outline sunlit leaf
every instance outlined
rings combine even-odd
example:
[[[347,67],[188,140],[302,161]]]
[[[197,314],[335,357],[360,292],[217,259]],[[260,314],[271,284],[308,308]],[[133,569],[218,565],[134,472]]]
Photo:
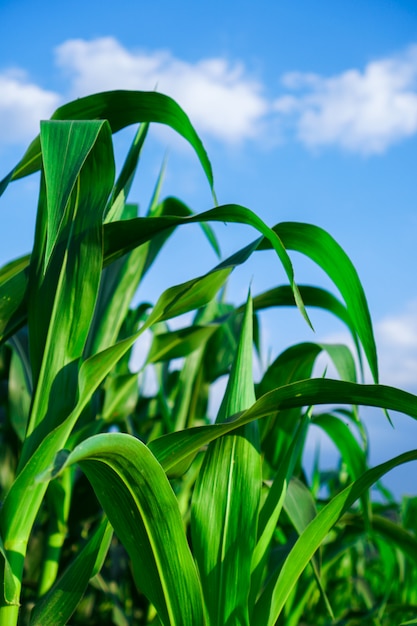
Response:
[[[147,447],[138,440],[128,435],[116,433],[95,436],[83,442],[68,456],[65,466],[78,463],[90,481],[98,498],[116,533],[130,555],[135,580],[138,587],[153,603],[163,624],[204,624],[200,585],[194,563],[188,545],[176,499],[163,470]]]
[[[257,523],[261,481],[261,470],[257,424],[248,424],[210,444],[199,472],[193,496],[191,515],[191,527],[193,547],[198,566],[210,624],[214,625],[232,623],[249,624],[248,600],[250,585],[252,555],[257,540]],[[218,423],[224,422],[229,416],[253,404],[255,398],[252,374],[252,309],[250,299],[247,305],[238,348],[226,391],[217,418]]]
[[[92,120],[97,119],[108,120],[113,133],[129,125],[140,122],[155,122],[167,125],[184,137],[194,149],[200,161],[212,189],[213,187],[213,177],[210,163],[201,141],[197,135],[188,117],[175,101],[165,95],[154,92],[128,91],[110,91],[84,97],[64,105],[57,109],[51,119],[60,120]],[[0,184],[0,194],[4,191],[10,179],[17,179],[39,170],[41,166],[41,154],[39,138],[38,136],[29,147],[23,158],[10,174]]]
[[[256,606],[254,615],[256,623],[273,626],[281,613],[287,599],[300,575],[329,532],[341,517],[360,497],[370,487],[389,471],[404,463],[417,460],[417,450],[411,450],[369,470],[358,479],[331,500],[317,515],[301,535],[292,549],[279,573],[270,579]]]

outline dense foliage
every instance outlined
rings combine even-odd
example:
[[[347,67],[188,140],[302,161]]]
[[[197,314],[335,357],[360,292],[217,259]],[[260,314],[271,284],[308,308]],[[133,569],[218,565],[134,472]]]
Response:
[[[416,449],[377,467],[368,468],[366,435],[357,406],[368,405],[399,411],[417,418],[417,398],[403,391],[378,385],[377,355],[368,306],[358,275],[346,254],[327,232],[310,224],[282,223],[270,228],[250,210],[237,205],[218,206],[197,216],[176,197],[160,198],[160,179],[146,216],[137,217],[137,207],[127,201],[150,121],[169,125],[192,145],[214,194],[210,161],[186,114],[170,99],[158,93],[110,92],[83,98],[62,107],[42,127],[20,162],[0,184],[2,194],[14,180],[41,171],[35,238],[32,253],[0,269],[1,485],[0,535],[2,588],[0,625],[164,624],[189,626],[370,624],[379,626],[411,622],[417,614],[417,499],[409,498],[398,504],[387,494],[375,504],[368,492],[391,468],[417,459]],[[205,274],[164,290],[155,304],[131,305],[136,291],[174,229],[199,222],[210,245],[219,250],[210,222],[242,223],[253,229],[256,239]],[[296,344],[275,357],[255,384],[252,371],[253,350],[260,350],[259,312],[272,307],[278,317],[282,306],[297,308],[309,324],[308,307],[318,307],[339,318],[350,332],[357,355],[342,345]],[[268,248],[285,271],[289,283],[252,296],[236,307],[227,301],[224,288],[233,269]],[[341,462],[331,475],[321,473],[317,464],[311,477],[304,470],[305,441],[311,424],[323,430],[339,449]],[[302,253],[329,275],[338,296],[318,286],[296,285],[289,250]],[[133,123],[140,124],[126,159],[116,178],[111,134]],[[228,381],[214,424],[207,410],[215,382],[226,375]],[[314,364],[324,351],[339,379],[313,378]],[[148,352],[139,373],[131,370],[131,350],[137,340]],[[376,384],[362,384],[362,359],[366,360]],[[153,391],[144,382],[150,369],[156,374]],[[170,320],[187,313],[183,327],[172,326]]]

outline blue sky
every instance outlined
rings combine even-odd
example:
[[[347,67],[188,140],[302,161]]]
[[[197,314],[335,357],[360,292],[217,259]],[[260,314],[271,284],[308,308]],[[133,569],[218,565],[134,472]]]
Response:
[[[185,108],[205,144],[213,165],[216,191],[220,203],[235,202],[253,209],[270,225],[286,220],[312,222],[328,230],[349,254],[357,268],[367,294],[379,348],[381,381],[417,392],[417,244],[417,186],[415,172],[417,149],[417,7],[414,1],[363,0],[359,2],[321,0],[234,2],[134,2],[123,0],[111,4],[95,0],[54,3],[47,0],[0,0],[0,179],[11,169],[38,130],[39,120],[48,117],[59,104],[94,91],[121,88],[160,90],[173,96]],[[132,199],[145,207],[168,145],[169,158],[164,193],[178,195],[197,212],[211,207],[211,197],[200,168],[190,150],[172,132],[154,127]],[[30,178],[12,185],[1,200],[3,226],[0,233],[0,263],[27,252],[31,246],[36,205],[37,178]],[[165,256],[176,255],[176,266],[161,259],[159,274],[145,285],[143,297],[154,299],[162,288],[208,269],[217,262],[198,231],[182,232],[174,238]],[[265,344],[276,350],[296,341],[344,339],[343,329],[325,315],[311,314],[317,333],[314,337],[294,311],[265,315]],[[233,277],[230,294],[237,301],[244,299],[250,280],[254,293],[284,281],[284,275],[272,256],[260,256]],[[377,459],[408,447],[411,433],[417,434],[408,421],[393,433],[373,415],[370,421],[378,447]],[[248,229],[231,226],[217,229],[224,255],[232,252],[255,236]],[[327,283],[316,269],[295,255],[294,259],[297,281]],[[130,132],[117,137],[118,156],[127,147]]]

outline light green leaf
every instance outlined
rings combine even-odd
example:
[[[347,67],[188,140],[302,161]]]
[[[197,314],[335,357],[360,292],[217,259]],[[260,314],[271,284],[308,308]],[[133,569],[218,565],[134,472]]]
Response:
[[[94,310],[102,267],[102,220],[106,200],[113,183],[114,165],[110,131],[106,122],[44,122],[41,128],[45,177],[46,206],[40,207],[30,269],[29,324],[30,349],[35,391],[27,435],[31,435],[37,428],[36,435],[26,440],[21,461],[21,466],[50,429],[70,412],[74,405],[78,371],[78,359],[82,356]],[[63,150],[66,166],[63,172],[56,164]],[[51,234],[50,248],[46,247],[43,230],[46,225],[47,241]],[[51,393],[54,397],[53,407],[49,400]],[[79,157],[79,147],[83,156]]]
[[[3,561],[1,565],[4,569],[2,574],[2,578],[4,587],[4,598],[7,604],[13,605],[19,605],[19,590],[16,579],[15,579],[12,566],[10,562],[7,554],[1,536],[0,538],[0,553],[2,557]]]
[[[96,435],[79,444],[68,457],[64,467],[78,463],[90,481],[98,498],[116,533],[129,554],[136,584],[155,606],[162,624],[172,626],[204,623],[200,585],[195,566],[188,545],[176,498],[163,470],[147,447],[134,437],[120,433]]]
[[[295,544],[279,572],[269,580],[255,607],[254,617],[255,623],[264,626],[272,626],[276,623],[293,588],[306,566],[329,532],[345,512],[374,484],[386,473],[404,463],[417,460],[417,450],[411,450],[369,470],[330,501],[317,515],[304,531]]]
[[[293,383],[271,391],[260,398],[248,410],[235,414],[234,419],[224,423],[192,428],[163,436],[150,442],[149,446],[167,473],[175,472],[176,464],[198,452],[200,448],[222,435],[254,420],[278,414],[282,410],[326,404],[339,404],[373,406],[405,413],[417,420],[417,397],[407,392],[391,387],[380,385],[365,385],[328,379],[313,379]]]
[[[105,210],[104,215],[104,222],[114,221],[121,218],[123,213],[135,174],[138,166],[139,160],[148,131],[149,124],[141,124],[138,129],[135,135],[128,153],[117,180],[115,184]]]
[[[9,272],[7,265],[3,276],[5,280],[0,283],[0,344],[4,342],[26,324],[27,317],[28,279],[29,271],[28,262],[23,264],[16,264],[15,269]]]
[[[30,259],[30,255],[26,255],[6,264],[0,270],[0,285],[2,285],[8,281],[22,271],[29,265]]]
[[[210,444],[198,475],[193,495],[191,514],[192,545],[199,569],[209,622],[213,626],[220,626],[234,623],[249,624],[248,600],[249,596],[252,557],[257,537],[257,522],[261,483],[261,467],[257,424],[248,424]],[[245,314],[239,345],[226,391],[216,420],[221,423],[234,413],[251,405],[255,399],[252,372],[252,306],[249,298]]]
[[[277,234],[270,228],[252,211],[240,205],[230,204],[217,207],[196,215],[185,218],[170,216],[155,218],[138,218],[134,220],[122,221],[105,225],[105,256],[108,261],[113,260],[136,246],[147,238],[151,238],[156,232],[160,232],[164,228],[171,228],[180,224],[191,223],[203,223],[208,221],[239,223],[252,226],[266,238],[279,257],[290,283],[296,304],[305,318],[309,322],[300,293],[294,279],[294,273],[291,261],[286,250]],[[243,249],[247,251],[247,256],[260,246],[262,238]],[[240,251],[236,254],[240,254],[244,251]]]
[[[128,91],[109,91],[80,98],[57,109],[51,119],[60,120],[108,120],[113,133],[132,124],[142,122],[148,123],[153,122],[161,123],[169,126],[187,140],[194,149],[198,157],[212,189],[213,189],[213,177],[210,163],[203,146],[188,117],[175,101],[165,95],[154,92]],[[17,179],[39,170],[41,166],[41,154],[39,136],[31,144],[23,158],[14,169],[0,184],[0,196],[6,187],[10,179]]]
[[[28,352],[28,341],[26,329],[23,328],[8,341],[12,351],[9,371],[8,384],[9,408],[9,419],[21,442],[25,437],[30,408],[32,389],[32,380],[29,355]]]

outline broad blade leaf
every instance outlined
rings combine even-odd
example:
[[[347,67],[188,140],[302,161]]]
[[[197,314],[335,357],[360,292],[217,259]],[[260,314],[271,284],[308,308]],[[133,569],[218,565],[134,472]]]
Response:
[[[261,470],[257,424],[248,424],[210,444],[197,479],[192,501],[191,520],[192,542],[199,569],[210,625],[217,626],[235,623],[249,624],[248,600],[249,596],[252,558],[257,536],[257,522],[261,483]],[[252,309],[250,299],[247,305],[238,349],[226,391],[217,420],[221,423],[232,414],[253,404],[255,399],[252,375]]]
[[[274,415],[279,415],[279,411],[296,408],[327,404],[342,404],[372,406],[401,412],[417,419],[417,396],[392,387],[380,385],[364,385],[328,379],[316,379],[312,379],[293,383],[265,394],[249,409],[239,413],[231,420],[225,423],[192,428],[163,436],[150,442],[149,446],[167,473],[174,472],[177,464],[197,453],[199,449],[220,436],[254,420]]]
[[[188,545],[176,498],[163,470],[147,447],[134,437],[119,433],[113,433],[94,436],[78,445],[68,457],[64,467],[78,463],[89,479],[99,500],[117,535],[130,555],[135,580],[138,587],[155,606],[163,625],[175,625],[204,624],[200,585],[195,566]]]
[[[272,626],[276,623],[293,588],[302,572],[329,532],[345,512],[374,484],[386,473],[404,463],[417,460],[417,450],[411,450],[371,469],[336,496],[321,510],[304,531],[295,544],[278,574],[271,578],[257,604],[254,613],[255,623],[267,626]]]
[[[56,110],[51,119],[56,120],[108,120],[113,133],[132,124],[142,122],[155,122],[167,125],[184,137],[194,149],[198,157],[212,189],[213,189],[213,177],[210,163],[203,146],[188,117],[177,103],[168,96],[154,92],[128,91],[110,91],[87,96],[64,105]],[[41,153],[39,136],[31,144],[23,158],[10,174],[0,184],[0,194],[4,191],[10,179],[17,179],[39,170],[41,166]]]
[[[34,250],[31,258],[29,304],[29,339],[35,392],[28,430],[28,436],[42,423],[39,433],[26,442],[21,462],[25,462],[30,454],[53,424],[66,417],[74,405],[78,368],[77,360],[82,356],[95,306],[103,261],[102,254],[102,221],[105,204],[113,183],[114,167],[110,130],[106,122],[44,122],[41,129],[45,183],[46,205],[40,206]],[[63,152],[64,170],[57,164]],[[49,399],[52,388],[55,400],[52,407]],[[46,227],[46,247],[44,236]]]

